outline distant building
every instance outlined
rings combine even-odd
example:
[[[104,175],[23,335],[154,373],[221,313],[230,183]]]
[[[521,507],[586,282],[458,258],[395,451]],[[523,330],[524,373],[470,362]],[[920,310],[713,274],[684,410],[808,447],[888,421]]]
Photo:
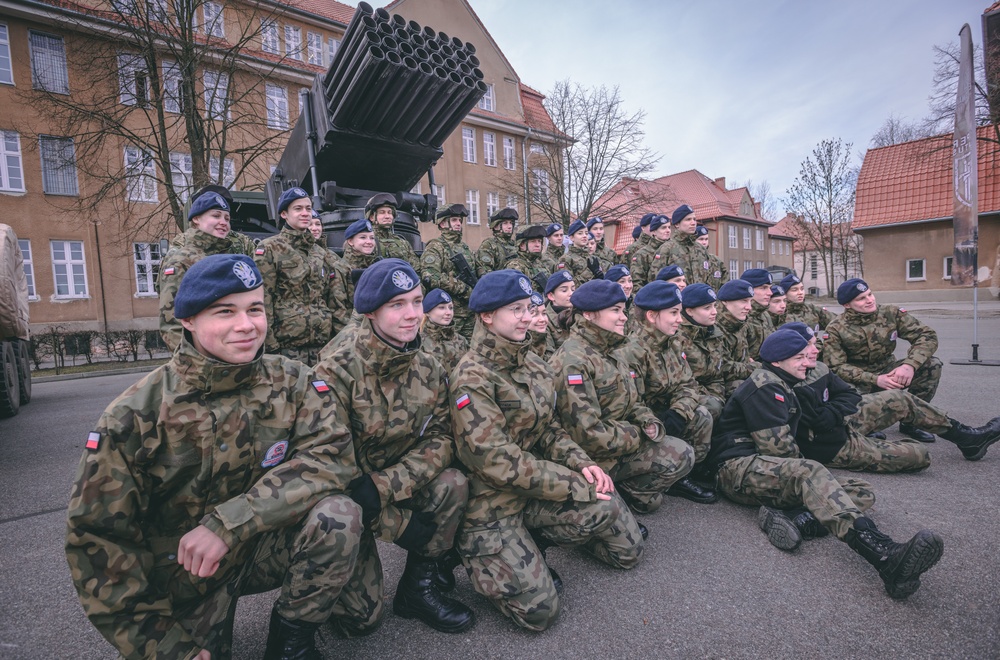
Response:
[[[793,214],[787,213],[770,231],[794,238],[794,270],[804,284],[807,295],[818,297],[834,297],[837,286],[846,279],[863,276],[862,264],[859,258],[861,250],[861,238],[852,232],[851,223],[846,223],[829,234],[834,240],[832,250],[829,244],[821,251],[802,228],[802,221]],[[829,287],[827,273],[827,265],[831,266],[833,291]]]

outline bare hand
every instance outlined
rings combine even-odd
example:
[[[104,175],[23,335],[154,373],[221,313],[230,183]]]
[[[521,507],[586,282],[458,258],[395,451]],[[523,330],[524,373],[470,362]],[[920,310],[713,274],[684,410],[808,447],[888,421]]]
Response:
[[[659,433],[659,427],[655,424],[649,424],[644,427],[644,431],[648,438],[654,440],[658,437]]]
[[[203,649],[195,656],[193,660],[211,660],[211,653],[207,650]]]
[[[911,384],[914,374],[914,370],[912,366],[906,364],[902,364],[887,375],[891,376],[902,387],[906,387]]]
[[[877,386],[884,390],[890,390],[901,389],[903,386],[895,380],[891,373],[877,376]]]
[[[213,532],[203,525],[200,525],[184,535],[180,540],[177,558],[178,563],[183,565],[186,570],[198,577],[209,577],[215,573],[219,566],[219,562],[229,549],[225,542]]]
[[[599,467],[595,465],[583,468],[582,473],[590,484],[595,484],[595,488],[598,499],[607,500],[611,499],[610,494],[614,492],[614,484],[610,477]]]

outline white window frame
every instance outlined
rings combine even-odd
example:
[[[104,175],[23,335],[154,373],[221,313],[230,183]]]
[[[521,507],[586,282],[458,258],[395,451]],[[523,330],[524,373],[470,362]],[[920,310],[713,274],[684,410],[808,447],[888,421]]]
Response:
[[[747,250],[751,249],[751,233],[749,227],[743,227],[743,248]]]
[[[332,64],[333,60],[341,45],[341,40],[329,36],[326,41],[326,46],[325,52],[326,54],[325,65],[328,69]]]
[[[926,272],[926,259],[922,258],[916,259],[907,259],[905,269],[905,280],[909,282],[927,281]],[[921,266],[921,276],[917,277],[911,277],[910,272],[911,272],[910,263],[920,262]]]
[[[755,230],[756,232],[756,249],[759,251],[764,251],[764,234],[762,229],[759,228]]]
[[[146,4],[147,14],[151,21],[167,24],[171,22],[169,13],[168,0],[147,0]]]
[[[773,255],[777,254],[776,253],[776,245],[777,241],[773,240],[770,240],[770,253]]]
[[[0,191],[9,192],[26,192],[24,177],[24,171],[21,147],[18,133],[14,131],[0,131]],[[12,176],[12,170],[16,170],[16,176]]]
[[[446,190],[444,184],[436,184],[432,186],[432,193],[437,197],[438,208],[442,208],[446,206]]]
[[[756,268],[760,269],[764,269],[765,267],[765,262],[763,261],[758,260],[756,263]]]
[[[487,84],[487,91],[477,104],[477,108],[487,111],[495,111],[495,98],[494,85],[490,84]]]
[[[285,52],[287,57],[298,61],[302,61],[302,53],[303,49],[301,31],[300,27],[286,24],[284,27],[285,39]]]
[[[541,168],[532,168],[533,179],[532,192],[532,201],[537,204],[547,204],[550,198],[549,177],[549,173],[545,170]]]
[[[953,256],[947,256],[943,258],[942,267],[942,280],[952,280]]]
[[[176,61],[164,59],[162,63],[163,99],[163,105],[164,111],[178,114],[181,113],[183,104],[181,90],[181,75],[179,66]]]
[[[467,225],[480,225],[479,191],[474,189],[466,189],[466,204],[469,214],[467,217]]]
[[[235,180],[235,164],[232,159],[226,158],[224,162],[224,170],[221,185],[234,190]],[[219,181],[219,159],[216,155],[209,158],[209,173],[210,179],[213,184]]]
[[[141,56],[133,53],[119,53],[117,57],[119,86],[119,100],[121,104],[142,107],[147,107],[151,98],[150,87],[150,79],[145,62]]]
[[[500,197],[498,192],[487,192],[486,209],[486,217],[491,219],[494,214],[500,210],[499,201]]]
[[[504,168],[508,170],[513,170],[516,168],[516,164],[515,141],[513,137],[504,136],[502,139],[504,164]]]
[[[508,194],[506,197],[506,207],[518,211],[518,203],[519,199],[517,195]]]
[[[0,21],[0,84],[14,85],[13,71],[9,38],[9,29],[7,23]]]
[[[289,126],[289,111],[287,89],[283,86],[265,83],[266,108],[267,126],[272,129],[279,130],[286,130]]]
[[[813,254],[809,256],[810,279],[814,280],[818,280],[818,259],[817,255]]]
[[[729,264],[729,279],[732,280],[737,278],[739,274],[738,267],[738,259],[730,259]]]
[[[141,243],[142,242],[133,243],[133,267],[135,276],[136,292],[136,297],[158,297],[156,285],[161,258],[159,242]]]
[[[75,160],[75,148],[72,138],[66,138],[43,135],[39,137],[39,150],[43,184],[43,192],[48,195],[77,196],[79,192],[78,178]]]
[[[262,51],[271,54],[280,55],[280,45],[279,26],[277,21],[261,18],[261,45]]]
[[[734,249],[738,247],[737,229],[735,225],[730,224],[728,227],[728,247]]]
[[[39,299],[35,286],[35,279],[31,246],[29,239],[18,239],[18,245],[22,254],[25,278],[27,283],[28,295],[29,300],[35,301]]]
[[[529,154],[545,154],[545,146],[539,142],[532,142],[529,147]]]
[[[476,163],[475,129],[470,127],[462,127],[462,136],[463,158],[464,162],[472,163]]]
[[[29,47],[32,75],[33,88],[61,94],[69,94],[69,86],[65,47],[63,37],[33,30],[29,30]]]
[[[745,272],[753,268],[752,261],[750,260],[744,260],[743,263],[743,271],[741,272]]]
[[[318,33],[307,31],[306,38],[306,42],[307,62],[312,65],[323,66],[323,36]]]
[[[203,79],[204,87],[204,97],[206,118],[213,120],[227,120],[231,118],[230,109],[228,105],[228,95],[229,75],[224,72],[205,70]]]
[[[202,6],[203,16],[204,20],[203,25],[203,30],[206,35],[222,38],[225,38],[225,29],[223,4],[210,1],[205,1]]]
[[[186,203],[193,189],[193,166],[190,154],[175,152],[170,152],[169,157],[171,168],[171,178],[175,193],[182,202]]]
[[[148,203],[158,203],[158,189],[156,177],[156,168],[155,161],[151,152],[134,146],[126,146],[124,150],[125,154],[125,164],[126,194],[129,201]]]
[[[50,248],[52,259],[54,292],[54,299],[82,299],[89,298],[89,289],[87,280],[85,252],[82,241],[60,240],[50,240]],[[60,277],[65,280],[66,293],[59,293]],[[62,247],[63,259],[57,259],[56,252],[57,243]],[[79,259],[73,256],[73,245],[79,246]]]
[[[422,182],[418,181],[413,187],[410,191],[412,194],[421,195],[422,195]]]
[[[496,138],[495,133],[483,131],[483,135],[484,155],[483,164],[487,166],[496,167]]]

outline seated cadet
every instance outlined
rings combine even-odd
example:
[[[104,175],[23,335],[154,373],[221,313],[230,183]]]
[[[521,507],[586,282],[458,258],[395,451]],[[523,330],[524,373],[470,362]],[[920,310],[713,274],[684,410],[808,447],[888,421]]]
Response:
[[[337,296],[347,301],[346,314],[353,314],[353,300],[356,283],[364,269],[381,259],[375,251],[376,244],[375,235],[370,220],[358,220],[348,226],[344,234],[343,257],[333,266],[337,276],[334,279],[334,286],[342,289]]]
[[[610,268],[618,263],[618,255],[611,248],[606,246],[605,241],[605,229],[603,221],[600,217],[593,217],[586,222],[586,226],[588,230],[593,236],[595,240],[595,249],[594,254],[598,257],[600,270],[607,273]]]
[[[884,390],[907,389],[910,393],[928,403],[933,399],[941,377],[942,362],[934,356],[938,346],[937,333],[901,308],[893,305],[878,305],[873,293],[862,279],[854,278],[843,283],[837,290],[838,302],[846,308],[844,313],[829,324],[826,329],[829,336],[823,345],[824,360],[835,373],[863,393]],[[923,442],[934,442],[934,435],[905,423],[900,426],[900,432]],[[911,343],[905,359],[896,360],[894,354],[897,337]]]
[[[716,325],[718,311],[716,306],[717,296],[714,290],[703,282],[687,286],[682,294],[682,321],[678,333],[677,347],[690,369],[695,380],[699,404],[709,411],[714,420],[719,418],[727,397],[727,386],[723,365],[726,359],[727,350],[721,331]]]
[[[559,347],[568,335],[572,319],[572,308],[571,297],[575,289],[575,281],[568,270],[558,270],[548,278],[543,292],[548,302],[546,313],[549,319],[549,332],[553,339],[555,348]]]
[[[650,234],[646,245],[632,253],[630,267],[636,292],[648,282],[653,280],[662,266],[669,263],[664,256],[669,248],[671,235],[671,225],[669,217],[662,215],[656,215],[649,223]]]
[[[937,433],[943,438],[956,444],[968,460],[978,460],[984,456],[989,446],[1000,439],[1000,417],[996,417],[982,427],[972,428],[948,417],[946,413],[902,390],[890,390],[861,396],[855,388],[838,377],[825,364],[817,361],[818,350],[815,332],[803,323],[793,322],[781,327],[799,332],[809,343],[806,350],[807,377],[803,383],[795,387],[796,395],[802,407],[803,415],[797,440],[803,455],[831,467],[853,470],[879,472],[897,472],[922,470],[930,465],[928,450],[921,444],[865,436],[900,421]]]
[[[613,265],[605,274],[604,279],[608,281],[617,282],[621,288],[626,298],[625,307],[625,311],[628,318],[625,325],[625,335],[632,336],[639,328],[638,321],[633,317],[636,312],[633,306],[633,292],[634,286],[632,280],[630,271],[627,267],[619,265]]]
[[[549,320],[545,309],[544,300],[541,294],[533,292],[530,299],[530,311],[531,321],[528,329],[531,346],[531,350],[537,355],[547,362],[556,349],[553,338],[548,330]]]
[[[661,507],[664,492],[691,470],[694,454],[690,447],[676,437],[668,437],[661,422],[643,402],[637,382],[639,375],[632,361],[637,356],[626,350],[628,342],[624,334],[626,316],[624,310],[625,297],[619,285],[603,280],[594,280],[583,285],[574,292],[572,299],[576,319],[569,337],[551,358],[550,364],[555,372],[556,405],[562,425],[572,439],[608,473],[615,482],[616,490],[635,512],[650,513]],[[644,539],[648,533],[640,526]]]
[[[423,307],[425,318],[421,331],[422,348],[432,354],[441,362],[446,374],[451,370],[468,349],[469,345],[468,340],[457,332],[453,323],[454,306],[450,296],[440,289],[433,289],[423,298]]]
[[[570,224],[566,234],[572,242],[562,260],[557,264],[557,268],[564,268],[572,274],[575,282],[580,285],[593,279],[603,279],[604,274],[600,267],[599,259],[591,253],[589,245],[590,238],[584,222],[580,220],[576,220]]]
[[[779,284],[771,285],[771,296],[767,308],[767,313],[770,318],[772,325],[775,329],[784,323],[784,319],[787,302],[785,291]]]
[[[517,248],[513,239],[515,226],[519,217],[518,213],[515,209],[507,207],[496,211],[488,220],[493,235],[483,240],[475,254],[477,266],[477,272],[480,277],[487,272],[504,268],[507,261],[516,256]]]
[[[630,354],[639,376],[641,396],[664,426],[669,437],[666,443],[678,438],[693,449],[693,466],[701,465],[710,448],[713,420],[710,411],[700,406],[696,382],[675,336],[682,320],[681,313],[682,294],[675,284],[654,280],[636,295],[636,307],[641,310],[639,340],[632,343]],[[666,495],[683,497],[697,503],[710,504],[718,498],[711,489],[700,485],[691,478],[685,477],[672,484]]]
[[[675,284],[681,292],[683,291],[686,285],[685,275],[683,270],[680,266],[674,265],[667,265],[660,269],[655,276],[655,280],[662,281]]]
[[[819,331],[823,330],[836,318],[836,314],[831,313],[824,308],[811,303],[805,302],[806,289],[798,276],[792,273],[783,278],[779,284],[785,290],[787,301],[784,322],[803,322],[817,332],[817,340],[821,339]]]
[[[69,504],[66,551],[74,583],[89,620],[123,657],[188,658],[229,657],[237,597],[280,588],[271,616],[265,658],[319,658],[314,645],[314,630],[329,617],[354,567],[361,534],[361,509],[343,493],[357,472],[349,431],[326,383],[300,362],[262,352],[267,327],[260,273],[248,255],[209,255],[187,270],[174,299],[174,314],[183,326],[182,340],[170,361],[139,380],[108,406],[86,443]]]
[[[528,279],[518,271],[504,270],[485,274],[473,291],[469,304],[478,316],[471,347],[450,375],[454,436],[458,441],[457,457],[469,474],[471,499],[456,544],[475,589],[518,625],[536,632],[552,626],[561,608],[553,573],[545,566],[546,547],[582,545],[604,563],[621,568],[631,568],[641,560],[643,544],[636,521],[621,498],[615,495],[612,479],[570,437],[557,420],[552,390],[553,370],[529,349],[527,334],[531,288]]]
[[[468,479],[452,466],[454,454],[446,374],[439,361],[420,347],[419,327],[423,317],[423,297],[419,277],[406,261],[386,258],[367,268],[356,285],[354,307],[365,318],[351,341],[335,340],[324,348],[316,373],[328,382],[340,408],[349,416],[357,462],[362,474],[349,484],[349,495],[362,507],[364,527],[355,573],[344,589],[330,624],[345,637],[365,634],[377,627],[383,614],[383,574],[375,539],[391,542],[408,551],[406,565],[396,589],[392,610],[400,617],[418,619],[439,632],[459,633],[474,625],[474,614],[463,604],[442,594],[439,586],[453,586],[452,569],[458,565],[456,554],[443,557],[451,548],[468,500]]]
[[[729,400],[714,430],[712,450],[709,459],[718,469],[718,486],[727,497],[738,503],[761,506],[757,523],[776,547],[789,551],[797,548],[803,539],[832,532],[877,569],[887,592],[892,598],[906,598],[920,587],[920,575],[937,563],[943,552],[943,542],[937,534],[926,530],[921,531],[905,544],[896,543],[862,513],[875,502],[869,484],[857,479],[836,477],[818,462],[803,458],[795,441],[802,412],[793,387],[805,380],[807,340],[797,333],[787,329],[771,333],[761,345],[762,364],[736,391]]]
[[[504,264],[504,268],[518,270],[526,274],[539,290],[544,289],[545,283],[549,277],[556,269],[556,265],[544,252],[545,228],[540,225],[530,225],[516,235],[517,254]]]
[[[772,293],[771,288],[773,284],[771,273],[763,269],[748,269],[739,278],[750,283],[753,288],[754,293],[751,303],[751,309],[747,316],[745,323],[745,331],[749,354],[752,359],[757,359],[761,343],[766,336],[773,332],[774,328],[771,318],[768,314],[768,306]]]
[[[751,309],[754,287],[743,279],[736,279],[728,282],[720,289],[717,296],[722,305],[718,312],[716,324],[721,333],[725,350],[723,358],[722,371],[726,386],[727,398],[743,380],[749,377],[757,365],[751,356],[747,343],[745,322]]]
[[[326,247],[326,242],[324,236],[324,229],[320,215],[317,211],[313,210],[311,218],[308,227],[309,231],[318,244],[323,247]]]

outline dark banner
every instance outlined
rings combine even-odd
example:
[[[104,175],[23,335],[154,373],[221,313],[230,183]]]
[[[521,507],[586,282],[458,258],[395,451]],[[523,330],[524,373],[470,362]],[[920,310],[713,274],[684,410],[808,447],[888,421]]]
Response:
[[[955,118],[955,129],[953,137],[953,162],[954,204],[953,208],[955,245],[951,282],[952,286],[969,287],[975,283],[978,257],[978,168],[976,135],[973,63],[973,51],[970,28],[967,23],[960,31],[961,51]]]

